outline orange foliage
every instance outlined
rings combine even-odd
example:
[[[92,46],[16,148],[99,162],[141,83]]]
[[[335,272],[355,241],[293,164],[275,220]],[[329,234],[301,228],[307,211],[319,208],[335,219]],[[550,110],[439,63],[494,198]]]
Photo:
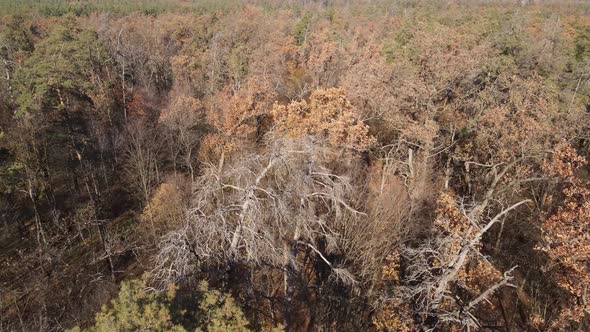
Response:
[[[145,99],[142,93],[136,92],[131,95],[130,99],[127,103],[126,107],[127,107],[128,116],[142,118],[146,115],[146,104]]]
[[[207,114],[208,123],[214,127],[215,132],[206,136],[201,145],[200,157],[210,162],[217,160],[222,152],[230,154],[238,149],[241,145],[250,143],[256,140],[263,132],[266,117],[274,95],[269,81],[262,79],[252,79],[237,91],[227,86],[213,98],[216,104],[210,104]]]
[[[393,331],[406,332],[419,331],[413,324],[408,302],[398,299],[392,299],[392,300],[385,302],[376,313],[372,321],[378,331]]]
[[[396,331],[405,332],[418,331],[413,322],[409,302],[396,295],[383,301],[378,307],[372,321],[377,330],[382,331]],[[385,287],[390,287],[397,288],[400,284],[400,257],[398,253],[388,256],[382,270],[382,281]]]
[[[585,159],[579,156],[573,148],[566,144],[562,144],[557,147],[551,160],[545,164],[545,168],[551,174],[564,178],[567,184],[563,192],[565,199],[557,211],[546,219],[542,225],[543,237],[545,244],[541,249],[549,255],[556,278],[557,284],[570,295],[559,317],[554,323],[554,328],[565,330],[570,322],[580,322],[582,318],[590,313],[590,304],[587,293],[590,286],[590,182],[581,179],[574,176],[576,170],[587,163]]]
[[[361,151],[368,149],[375,143],[375,139],[370,135],[368,126],[358,119],[356,114],[347,98],[343,89],[332,88],[324,90],[317,90],[312,93],[309,101],[296,101],[286,105],[275,104],[272,113],[278,131],[292,137],[300,137],[306,135],[315,135],[327,138],[329,142],[335,146]]]
[[[475,236],[477,232],[473,230],[473,225],[470,221],[465,212],[458,207],[456,198],[452,195],[447,193],[442,193],[438,199],[437,204],[435,225],[449,238],[444,245],[439,258],[433,262],[433,267],[438,268],[445,268],[452,265],[457,253],[459,252],[466,242],[471,241]],[[479,254],[469,256],[467,263],[459,271],[456,280],[457,284],[466,292],[471,296],[476,296],[482,293],[492,286],[503,279],[502,273],[483,256]],[[452,311],[456,306],[455,300],[449,297],[445,297],[440,307],[444,310]],[[496,309],[494,303],[486,300],[484,305],[486,309],[492,312]],[[481,245],[478,243],[475,249],[480,250]]]
[[[329,32],[325,29],[316,32],[311,35],[307,44],[309,47],[305,53],[306,57],[304,65],[307,71],[312,77],[314,87],[329,86],[335,86],[338,77],[343,69],[343,63],[340,61],[343,56],[341,49],[331,37]]]
[[[566,143],[560,143],[555,147],[553,155],[551,159],[544,162],[543,167],[544,171],[548,174],[568,180],[573,180],[574,172],[578,169],[586,164],[586,159],[578,155],[576,150],[570,145]]]

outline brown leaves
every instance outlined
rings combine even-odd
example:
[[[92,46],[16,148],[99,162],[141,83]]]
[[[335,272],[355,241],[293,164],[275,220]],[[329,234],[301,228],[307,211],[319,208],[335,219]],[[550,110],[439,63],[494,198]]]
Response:
[[[395,331],[404,332],[419,331],[414,326],[409,303],[400,299],[391,299],[382,304],[378,309],[372,320],[373,323],[378,331]]]
[[[183,220],[183,199],[184,201],[182,189],[179,187],[179,183],[171,182],[167,182],[160,185],[147,205],[144,209],[141,218],[143,222],[152,223],[153,227],[165,229],[167,225],[179,225]]]
[[[587,299],[587,293],[590,286],[590,183],[575,176],[575,171],[586,163],[585,159],[577,154],[575,149],[564,143],[557,146],[550,160],[543,165],[548,173],[564,179],[567,186],[563,189],[564,201],[554,214],[548,217],[542,224],[543,237],[545,245],[539,249],[545,252],[549,255],[557,283],[562,288],[572,297],[565,299],[566,305],[555,325],[565,328],[569,321],[579,322],[586,313],[590,312],[590,304]]]
[[[382,275],[383,279],[387,281],[396,282],[396,283],[400,281],[400,257],[399,253],[395,253],[386,257],[386,263],[383,267],[382,271]]]
[[[228,155],[236,151],[240,148],[256,142],[267,131],[267,115],[275,96],[269,81],[262,79],[251,79],[236,91],[227,85],[223,90],[216,94],[213,100],[209,100],[207,104],[206,120],[213,130],[203,139],[200,152],[200,158],[208,162],[216,162],[222,154],[227,153]]]
[[[467,216],[460,211],[457,206],[455,197],[448,193],[442,193],[437,201],[437,206],[436,213],[437,217],[435,221],[435,225],[443,230],[448,234],[460,234],[464,236],[466,231],[470,224]]]
[[[273,108],[272,112],[278,131],[282,132],[291,137],[301,137],[307,135],[314,135],[327,138],[330,143],[335,146],[360,151],[366,150],[374,144],[375,140],[369,133],[368,127],[358,119],[343,90],[335,88],[323,90],[318,90],[311,94],[309,103],[305,101],[293,102],[285,106],[276,104]]]
[[[393,331],[408,332],[417,330],[413,323],[412,312],[409,302],[404,300],[401,296],[397,296],[391,296],[379,303],[375,314],[372,319],[372,321],[378,331]],[[386,289],[390,287],[396,290],[400,285],[400,256],[397,252],[387,257],[381,273],[383,285]]]
[[[572,179],[576,170],[587,163],[584,157],[578,155],[575,149],[570,145],[566,143],[560,143],[555,148],[551,159],[545,162],[543,165],[545,172],[551,175],[566,179]]]

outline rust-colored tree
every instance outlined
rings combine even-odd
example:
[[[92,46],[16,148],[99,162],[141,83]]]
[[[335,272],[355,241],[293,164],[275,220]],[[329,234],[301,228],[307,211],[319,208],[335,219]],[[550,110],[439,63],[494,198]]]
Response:
[[[344,90],[336,88],[331,88],[324,90],[317,90],[312,93],[309,101],[296,101],[286,105],[275,104],[272,111],[273,118],[279,132],[284,133],[289,137],[302,137],[308,135],[313,135],[325,138],[334,146],[361,151],[367,150],[376,141],[369,133],[369,128],[360,120],[346,97]]]
[[[560,300],[562,307],[560,314],[551,324],[552,328],[556,330],[567,330],[584,327],[584,320],[590,313],[590,295],[588,294],[590,286],[590,183],[578,175],[577,171],[586,164],[586,160],[577,154],[576,150],[567,144],[563,143],[558,145],[554,151],[550,160],[545,164],[545,168],[548,173],[559,178],[563,184],[563,200],[555,212],[550,215],[543,221],[542,226],[544,245],[538,248],[549,255],[550,261],[548,269],[553,275],[559,287],[564,290],[566,295]]]

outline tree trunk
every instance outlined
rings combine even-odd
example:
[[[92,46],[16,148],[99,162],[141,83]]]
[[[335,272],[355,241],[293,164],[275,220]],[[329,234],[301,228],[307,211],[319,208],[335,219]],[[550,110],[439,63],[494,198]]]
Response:
[[[3,58],[2,60],[4,64],[5,74],[5,78],[7,86],[7,90],[10,98],[10,101],[11,105],[14,105],[14,96],[12,83],[12,79],[10,71],[10,66],[7,59]]]
[[[283,320],[283,324],[286,331],[293,331],[292,317],[291,317],[293,310],[293,300],[295,291],[294,280],[293,280],[295,271],[292,262],[291,264],[292,246],[289,241],[285,241],[284,246],[284,259],[283,263],[284,273],[284,297]]]

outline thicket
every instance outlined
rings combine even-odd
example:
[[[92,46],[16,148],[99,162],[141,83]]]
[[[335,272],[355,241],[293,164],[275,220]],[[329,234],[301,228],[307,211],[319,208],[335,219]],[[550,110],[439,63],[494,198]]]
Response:
[[[0,31],[0,331],[130,331],[141,330],[168,331],[284,330],[293,331],[486,331],[584,331],[590,329],[590,190],[587,161],[590,153],[590,10],[585,3],[552,1],[544,3],[509,2],[325,1],[40,1],[0,2],[3,18]]]

